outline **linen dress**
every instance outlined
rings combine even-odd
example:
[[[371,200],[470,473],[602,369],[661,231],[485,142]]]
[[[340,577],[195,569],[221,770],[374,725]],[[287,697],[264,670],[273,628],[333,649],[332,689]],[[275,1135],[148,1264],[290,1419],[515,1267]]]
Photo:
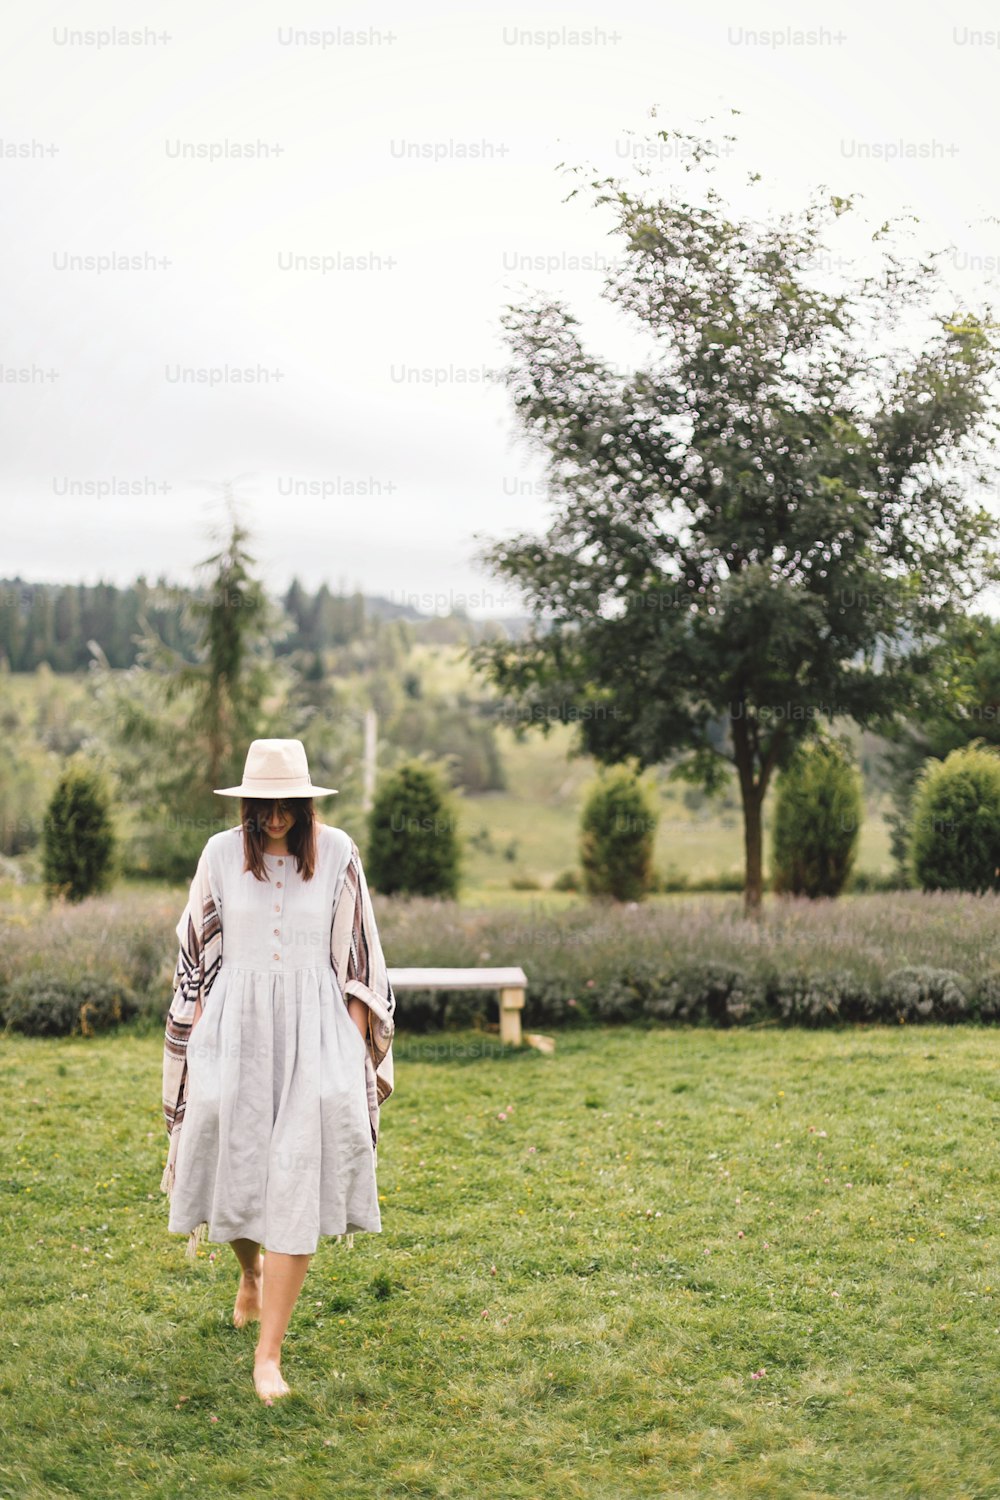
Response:
[[[185,1234],[207,1220],[207,1239],[219,1243],[245,1237],[279,1253],[314,1253],[320,1237],[382,1230],[365,1070],[366,1042],[349,1012],[330,958],[332,917],[351,851],[351,838],[340,829],[317,823],[317,861],[311,881],[302,879],[292,855],[265,854],[266,881],[243,869],[243,832],[239,826],[211,836],[206,846],[212,892],[222,923],[222,962],[187,1043],[188,1099],[178,1148],[167,1230]]]

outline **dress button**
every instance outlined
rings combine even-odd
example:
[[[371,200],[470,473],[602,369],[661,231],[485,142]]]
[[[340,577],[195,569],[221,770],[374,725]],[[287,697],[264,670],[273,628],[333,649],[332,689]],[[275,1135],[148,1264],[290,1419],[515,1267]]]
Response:
[[[276,904],[274,908],[275,912],[277,912],[280,910],[280,906]]]
[[[273,956],[274,960],[279,961],[280,961],[280,956],[277,952]]]
[[[277,883],[277,887],[278,889],[282,888],[282,883],[283,882],[279,881]]]
[[[274,929],[273,932],[275,936],[280,936],[280,929]]]
[[[284,860],[279,858],[278,863],[279,866],[282,866],[284,864]]]

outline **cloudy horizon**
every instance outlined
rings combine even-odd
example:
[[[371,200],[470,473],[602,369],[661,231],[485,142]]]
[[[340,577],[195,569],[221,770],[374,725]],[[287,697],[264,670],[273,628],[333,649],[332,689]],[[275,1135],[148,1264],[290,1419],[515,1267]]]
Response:
[[[424,612],[520,613],[517,595],[474,565],[474,550],[489,538],[545,529],[548,513],[540,465],[519,440],[506,391],[491,376],[506,360],[499,321],[505,305],[537,288],[568,301],[593,352],[626,365],[642,348],[599,293],[615,250],[604,219],[581,197],[567,203],[562,161],[617,175],[645,167],[665,186],[679,161],[647,141],[653,132],[738,109],[737,171],[763,171],[768,207],[796,209],[816,186],[863,195],[871,214],[913,213],[917,248],[952,246],[949,271],[974,300],[995,284],[1000,249],[990,194],[1000,42],[982,5],[946,20],[928,9],[893,18],[852,3],[832,15],[773,5],[751,15],[729,4],[668,17],[654,4],[619,4],[611,14],[552,4],[542,12],[442,7],[335,14],[311,2],[283,14],[259,3],[204,12],[182,0],[164,21],[48,3],[7,22],[8,77],[1,122],[8,305],[2,353],[4,550],[0,574],[33,582],[193,581],[226,481],[234,481],[269,591],[300,581],[425,603]]]

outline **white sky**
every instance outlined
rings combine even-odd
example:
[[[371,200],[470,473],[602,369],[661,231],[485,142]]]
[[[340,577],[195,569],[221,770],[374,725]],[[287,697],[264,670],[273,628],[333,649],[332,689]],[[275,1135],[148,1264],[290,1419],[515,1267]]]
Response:
[[[242,475],[243,508],[269,588],[284,588],[292,576],[408,599],[427,611],[465,603],[473,614],[512,612],[519,602],[471,564],[476,539],[544,528],[548,512],[536,465],[517,440],[505,391],[467,376],[504,363],[499,314],[526,284],[566,296],[595,352],[625,363],[633,346],[613,311],[600,301],[601,270],[520,270],[519,257],[612,257],[602,220],[583,199],[565,205],[561,160],[630,174],[622,152],[648,132],[738,107],[738,169],[763,171],[771,204],[795,208],[815,185],[864,194],[873,216],[910,208],[926,248],[954,243],[956,281],[976,294],[1000,265],[995,158],[1000,122],[1000,10],[846,4],[833,10],[709,3],[687,11],[650,0],[605,8],[387,4],[365,8],[178,0],[169,7],[38,3],[5,21],[0,166],[5,294],[0,360],[9,369],[58,370],[58,378],[0,385],[0,575],[52,581],[128,581],[141,572],[189,581],[220,512],[209,485]],[[176,383],[176,369],[226,366],[281,371],[281,381],[211,388]],[[178,142],[280,145],[268,159],[178,160]],[[280,256],[380,256],[380,270],[282,270]],[[169,260],[142,271],[69,271],[64,257],[121,255]],[[66,33],[117,27],[171,38],[137,45],[73,44]],[[375,34],[367,45],[285,45],[288,30],[337,30]],[[814,44],[763,45],[748,32],[818,31]],[[923,160],[870,159],[871,145],[926,147]],[[118,480],[148,493],[102,497],[68,488]],[[447,160],[399,159],[405,142],[445,148]],[[414,368],[452,372],[437,384],[401,378]],[[30,141],[59,151],[23,159],[5,154]],[[551,45],[514,39],[514,32],[563,31]],[[456,148],[486,142],[490,159],[456,159]],[[373,492],[360,500],[343,492],[361,481]],[[288,493],[313,481],[319,494]]]

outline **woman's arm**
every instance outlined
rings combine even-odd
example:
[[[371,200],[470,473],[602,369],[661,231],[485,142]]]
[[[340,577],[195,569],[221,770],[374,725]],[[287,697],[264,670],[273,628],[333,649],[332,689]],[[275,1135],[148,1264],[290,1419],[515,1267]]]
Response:
[[[367,883],[359,852],[352,839],[351,854],[333,919],[331,938],[331,960],[349,1012],[367,1041],[373,1067],[377,1073],[380,1097],[385,1098],[392,1092],[391,1044],[394,1032],[395,999],[389,979]]]
[[[361,999],[352,995],[347,1000],[348,1011],[362,1036],[365,1037],[367,1033],[368,1017],[370,1013],[368,1005]]]

